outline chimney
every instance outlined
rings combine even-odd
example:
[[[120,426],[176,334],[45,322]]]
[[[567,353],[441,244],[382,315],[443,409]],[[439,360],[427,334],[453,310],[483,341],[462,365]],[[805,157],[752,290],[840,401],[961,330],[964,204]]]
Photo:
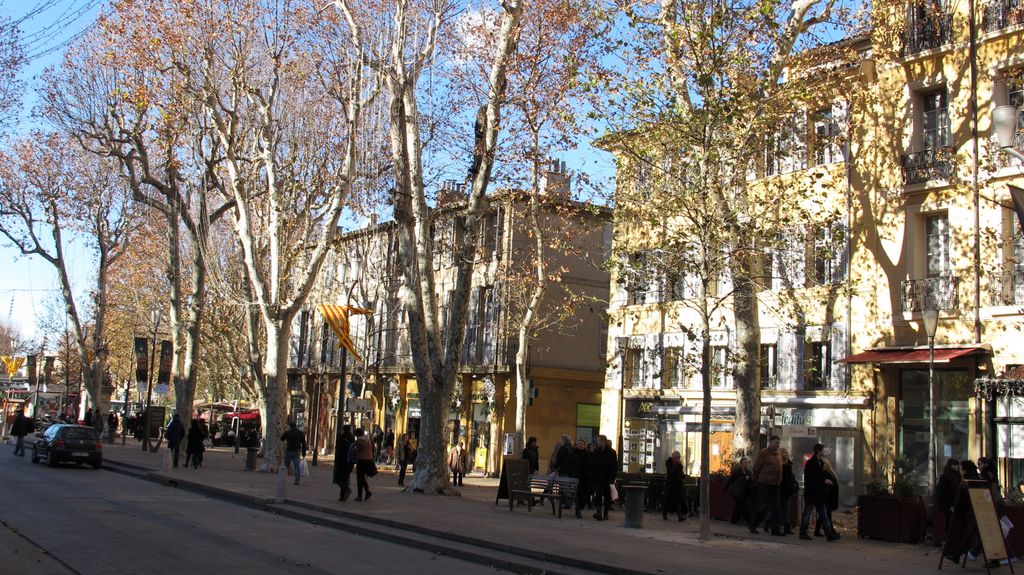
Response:
[[[557,159],[551,159],[547,168],[541,178],[541,186],[540,191],[541,195],[562,196],[568,198],[571,192],[571,177],[567,172],[566,166],[565,162]]]
[[[438,207],[467,200],[467,189],[465,183],[454,180],[445,180],[442,185],[436,196],[436,203]]]

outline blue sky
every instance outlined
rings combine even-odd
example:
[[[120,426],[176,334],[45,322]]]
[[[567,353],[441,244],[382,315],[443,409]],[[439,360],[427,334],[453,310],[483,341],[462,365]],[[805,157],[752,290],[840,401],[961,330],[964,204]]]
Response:
[[[59,64],[67,44],[84,32],[94,21],[105,0],[0,0],[0,13],[15,21],[20,21],[20,29],[30,61],[21,77],[26,83],[25,97],[19,123],[13,134],[24,133],[36,126],[31,116],[34,99],[34,82],[45,68]],[[37,256],[27,257],[12,248],[0,246],[0,262],[5,263],[0,278],[0,321],[16,326],[24,337],[30,338],[40,345],[42,336],[37,319],[59,299],[59,284],[52,266]],[[614,172],[612,155],[595,148],[587,140],[574,149],[556,155],[566,162],[570,172],[585,172],[594,181],[609,182]],[[80,309],[87,308],[83,293],[88,286],[94,265],[91,255],[83,249],[77,249],[69,267]]]
[[[93,22],[102,2],[97,0],[0,0],[0,13],[13,20],[22,20],[19,27],[30,61],[21,75],[26,84],[25,97],[16,132],[24,132],[32,128],[31,110],[34,103],[33,94],[34,79],[48,66],[57,64],[62,56],[64,45]],[[22,257],[18,251],[8,247],[0,247],[0,260],[3,264],[3,271],[0,275],[0,320],[16,326],[24,337],[32,338],[40,345],[36,319],[45,313],[47,301],[59,296],[57,278],[52,266],[38,257]],[[76,283],[81,286],[88,280],[93,263],[83,254],[71,260],[70,270]]]

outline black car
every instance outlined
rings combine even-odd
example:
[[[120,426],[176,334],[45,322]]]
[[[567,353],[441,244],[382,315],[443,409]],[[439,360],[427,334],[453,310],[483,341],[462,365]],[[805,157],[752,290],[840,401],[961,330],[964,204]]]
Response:
[[[38,463],[42,457],[46,459],[47,465],[52,467],[62,462],[73,462],[80,464],[87,462],[97,469],[102,466],[102,444],[99,434],[94,428],[85,426],[61,424],[57,424],[49,426],[36,441],[32,450],[32,463]]]

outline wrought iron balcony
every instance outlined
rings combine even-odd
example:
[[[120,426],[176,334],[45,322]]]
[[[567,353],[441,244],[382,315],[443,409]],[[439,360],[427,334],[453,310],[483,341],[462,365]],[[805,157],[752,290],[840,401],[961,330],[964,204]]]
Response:
[[[944,14],[936,14],[912,21],[905,33],[903,48],[903,57],[919,53],[923,51],[934,49],[950,43],[952,28],[952,14],[946,13]]]
[[[985,32],[991,32],[999,30],[1015,25],[1024,23],[1024,7],[1021,6],[1020,0],[995,0],[987,4],[984,9],[983,20],[982,26]]]
[[[959,278],[953,277],[936,277],[912,280],[903,280],[902,285],[902,307],[904,312],[920,312],[924,310],[926,301],[933,300],[938,309],[948,311],[958,308],[959,304],[958,294]]]
[[[947,180],[953,175],[952,147],[945,146],[921,151],[901,156],[901,163],[905,185],[921,183],[931,180]]]
[[[992,304],[1008,306],[1013,305],[1024,305],[1024,270],[1014,270],[1007,272],[1006,283],[1001,285],[997,285],[992,295]]]

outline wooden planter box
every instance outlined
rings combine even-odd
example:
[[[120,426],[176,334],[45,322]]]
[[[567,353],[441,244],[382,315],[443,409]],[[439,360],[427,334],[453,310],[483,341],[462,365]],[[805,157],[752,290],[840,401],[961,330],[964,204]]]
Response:
[[[903,498],[890,495],[860,495],[858,499],[858,537],[877,539],[893,542],[920,543],[924,537],[926,518],[923,499],[918,496]]]
[[[729,521],[735,506],[732,496],[723,489],[727,480],[720,477],[712,476],[709,481],[709,506],[710,518]]]
[[[1007,538],[1008,550],[1011,555],[1019,555],[1024,552],[1024,507],[1016,505],[1002,505],[999,510],[1000,514],[1006,516],[1015,526],[1011,529]]]

